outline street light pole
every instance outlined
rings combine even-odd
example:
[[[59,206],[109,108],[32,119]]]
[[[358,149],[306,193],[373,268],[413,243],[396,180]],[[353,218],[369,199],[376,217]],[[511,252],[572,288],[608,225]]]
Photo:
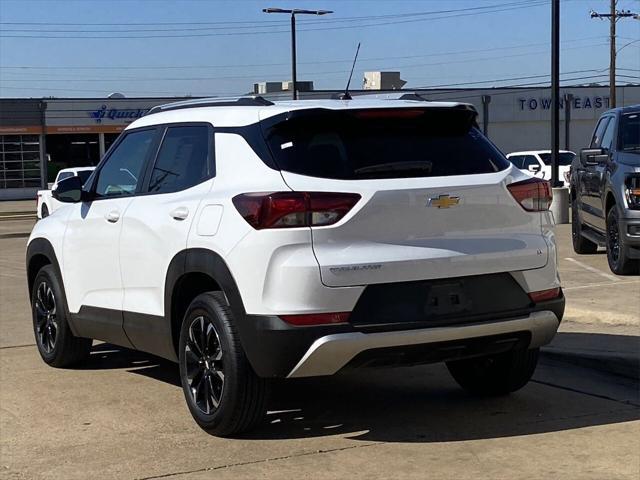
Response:
[[[320,16],[333,13],[333,11],[325,10],[286,9],[275,8],[266,8],[262,10],[265,13],[281,13],[290,14],[291,20],[291,48],[292,70],[292,96],[293,100],[297,100],[298,96],[297,87],[297,71],[296,48],[296,21],[295,16],[299,14],[317,15]]]
[[[560,53],[559,42],[560,34],[559,30],[560,26],[560,0],[552,0],[552,26],[551,45],[552,49],[551,56],[552,60],[551,65],[551,94],[552,98],[551,137],[551,161],[552,165],[551,178],[551,187],[559,187],[562,185],[559,180],[558,159],[559,161],[559,96],[560,90],[559,67]]]
[[[291,13],[291,49],[292,71],[292,96],[293,100],[297,100],[297,71],[296,48],[296,26],[295,13]]]

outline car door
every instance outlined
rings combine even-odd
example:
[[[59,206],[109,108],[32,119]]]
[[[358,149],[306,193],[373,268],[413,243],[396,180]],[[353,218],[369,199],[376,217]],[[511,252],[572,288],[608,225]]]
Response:
[[[577,191],[581,213],[581,217],[583,222],[596,228],[600,222],[598,215],[600,208],[594,202],[593,194],[597,187],[597,176],[596,165],[586,165],[581,160],[578,164],[577,176],[578,180]],[[610,119],[610,116],[603,116],[599,121],[594,131],[589,148],[599,148],[604,134]]]
[[[78,334],[124,345],[129,345],[122,327],[122,304],[123,298],[119,251],[119,240],[122,228],[122,219],[138,188],[147,158],[154,151],[157,129],[148,128],[125,133],[114,148],[100,166],[93,180],[87,189],[92,200],[71,205],[71,209],[63,242],[63,266],[65,287],[70,313],[75,314],[74,323]]]
[[[160,354],[171,348],[170,344],[158,345],[158,339],[165,339],[170,342],[170,333],[163,330],[167,326],[163,320],[165,300],[164,290],[169,264],[175,255],[186,248],[188,236],[202,198],[211,190],[215,169],[213,157],[213,128],[210,124],[190,123],[165,126],[157,156],[149,165],[142,193],[133,199],[123,218],[123,229],[120,241],[120,256],[124,293],[123,309],[125,331],[136,348]]]
[[[605,175],[609,162],[605,161],[592,165],[585,166],[585,178],[584,187],[586,191],[583,199],[585,215],[584,216],[584,221],[599,230],[604,232],[605,228],[605,221],[604,206],[602,197]],[[614,116],[607,116],[602,118],[607,120],[605,128],[599,132],[597,130],[592,143],[591,148],[603,148],[605,152],[609,152],[613,140],[616,122]]]

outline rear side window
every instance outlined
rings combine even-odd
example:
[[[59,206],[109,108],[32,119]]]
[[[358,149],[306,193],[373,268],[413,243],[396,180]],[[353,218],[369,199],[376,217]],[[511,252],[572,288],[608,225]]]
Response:
[[[620,139],[620,150],[627,151],[640,152],[640,113],[625,114],[621,118],[619,137]]]
[[[336,111],[324,110],[306,110],[265,130],[265,136],[278,166],[281,170],[314,177],[338,179],[365,179],[390,178],[430,177],[490,173],[506,169],[511,163],[474,126],[475,114],[467,110],[443,109],[404,109],[345,110]]]
[[[161,146],[150,178],[148,191],[155,193],[173,192],[189,188],[200,183],[209,176],[209,142],[210,138],[208,126],[203,125],[196,126],[184,126],[168,127]]]

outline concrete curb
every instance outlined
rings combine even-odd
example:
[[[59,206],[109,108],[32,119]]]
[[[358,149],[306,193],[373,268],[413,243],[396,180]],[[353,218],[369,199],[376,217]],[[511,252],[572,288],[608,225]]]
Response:
[[[24,238],[26,238],[30,236],[30,232],[20,232],[16,233],[12,233],[0,234],[0,239]]]
[[[626,353],[608,352],[601,352],[589,350],[580,350],[576,349],[572,350],[550,347],[541,348],[542,358],[563,362],[596,370],[636,380],[640,379],[640,355],[635,355]]]

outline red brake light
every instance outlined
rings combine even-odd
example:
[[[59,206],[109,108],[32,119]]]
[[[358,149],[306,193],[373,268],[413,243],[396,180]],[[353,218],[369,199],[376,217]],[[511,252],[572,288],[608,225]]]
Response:
[[[535,303],[555,299],[560,296],[560,287],[534,292],[531,292],[528,294],[531,300]]]
[[[400,118],[415,118],[425,114],[425,110],[421,109],[406,109],[408,108],[399,109],[379,108],[381,109],[361,110],[357,110],[353,112],[353,115],[358,118],[367,119],[377,119]]]
[[[361,197],[357,194],[349,193],[311,192],[275,192],[273,193],[250,193],[238,195],[232,200],[236,208],[243,218],[255,229],[280,228],[289,228],[311,226],[322,226],[334,224],[346,215]]]
[[[544,211],[550,208],[552,200],[552,190],[549,182],[538,178],[533,178],[511,184],[506,186],[512,195],[525,210],[530,211]]]
[[[347,323],[350,315],[350,312],[342,312],[338,313],[320,313],[296,315],[279,315],[286,322],[293,325],[302,326],[345,323]]]

